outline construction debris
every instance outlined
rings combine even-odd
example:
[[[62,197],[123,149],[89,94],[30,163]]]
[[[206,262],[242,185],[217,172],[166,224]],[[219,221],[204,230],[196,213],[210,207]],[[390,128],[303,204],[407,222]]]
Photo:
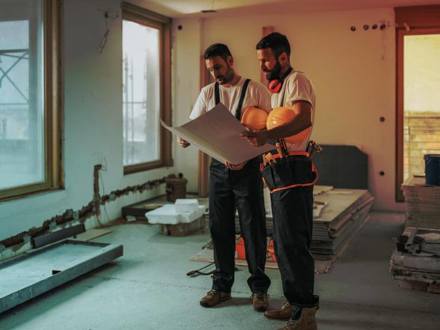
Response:
[[[440,293],[440,186],[430,186],[425,184],[425,177],[421,176],[414,176],[405,181],[402,186],[402,190],[405,198],[406,212],[406,227],[404,231],[397,241],[395,250],[392,255],[390,263],[390,271],[395,279],[399,281],[399,285],[406,288],[421,290],[434,293]]]
[[[321,260],[327,260],[332,259],[342,252],[344,248],[350,240],[360,229],[367,219],[369,211],[373,204],[374,200],[373,196],[366,190],[354,189],[340,189],[329,186],[320,186],[318,185],[314,187],[314,222],[312,248],[311,249],[315,257]],[[158,207],[167,203],[163,197],[157,198],[128,206],[122,210],[124,218],[131,215],[138,217],[141,216],[145,220],[145,212]],[[267,190],[265,192],[266,224],[268,235],[272,235],[273,222],[270,204],[270,196]],[[237,234],[240,234],[240,228],[237,211],[235,225]],[[205,198],[198,198],[199,203],[207,208],[208,200]]]
[[[0,246],[7,248],[11,248],[18,249],[27,243],[25,237],[35,237],[49,233],[54,227],[71,223],[83,223],[91,217],[97,215],[97,206],[95,196],[94,199],[85,205],[78,210],[67,209],[62,213],[44,221],[41,226],[31,228],[28,230],[7,238],[0,241]],[[122,196],[132,193],[138,192],[140,193],[157,187],[165,183],[166,177],[148,181],[141,184],[127,187],[123,189],[118,189],[113,191],[106,195],[98,196],[100,200],[98,205],[104,205]],[[99,166],[94,168],[94,174],[99,170]]]
[[[392,255],[390,263],[390,270],[394,278],[399,281],[399,285],[408,288],[421,290],[436,293],[440,293],[440,230],[436,229],[422,229],[414,227],[407,227],[397,241],[395,250]]]

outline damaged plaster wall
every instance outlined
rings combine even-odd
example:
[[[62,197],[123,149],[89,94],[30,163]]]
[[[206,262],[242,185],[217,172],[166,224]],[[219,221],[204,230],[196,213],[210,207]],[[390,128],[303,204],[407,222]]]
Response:
[[[64,126],[63,141],[65,190],[46,192],[12,200],[0,202],[0,240],[40,225],[43,221],[63,212],[67,209],[78,209],[93,200],[93,165],[102,163],[105,170],[101,172],[101,195],[106,194],[113,190],[159,178],[174,172],[174,168],[164,168],[127,175],[123,175],[122,123],[122,32],[120,6],[121,0],[64,0],[62,15],[62,38],[64,89]],[[101,222],[106,222],[120,216],[120,207],[164,192],[162,187],[142,193],[133,193],[122,197],[108,204],[102,211]],[[104,13],[106,10],[118,17],[109,23],[110,32],[101,54],[99,50],[105,31]],[[86,222],[87,227],[95,227],[96,221],[92,218]]]

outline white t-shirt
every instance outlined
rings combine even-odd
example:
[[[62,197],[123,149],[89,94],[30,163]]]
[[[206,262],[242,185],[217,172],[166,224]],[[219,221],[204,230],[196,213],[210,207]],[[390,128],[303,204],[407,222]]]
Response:
[[[271,97],[270,93],[266,87],[260,83],[252,80],[250,80],[247,89],[245,97],[244,97],[242,109],[248,106],[254,106],[269,111],[271,108]],[[191,113],[189,117],[192,120],[205,113],[215,107],[215,83],[212,83],[204,87],[203,87],[194,105]],[[219,84],[220,102],[235,116],[242,89],[245,79],[241,78],[236,85],[226,87]]]
[[[304,151],[311,135],[314,121],[315,111],[315,95],[312,83],[310,81],[305,75],[304,73],[297,71],[293,71],[286,77],[280,92],[272,95],[271,102],[272,108],[283,106],[291,106],[298,101],[305,101],[311,104],[311,114],[312,126],[306,129],[307,134],[304,140],[298,143],[293,144],[287,142],[287,146],[290,151]]]

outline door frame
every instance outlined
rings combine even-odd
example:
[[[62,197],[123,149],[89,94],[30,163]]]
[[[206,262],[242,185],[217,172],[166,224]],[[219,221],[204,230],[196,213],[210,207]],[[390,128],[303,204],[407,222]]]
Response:
[[[396,146],[395,163],[396,167],[395,184],[395,198],[396,202],[404,202],[404,197],[401,188],[403,182],[404,170],[404,103],[404,37],[408,35],[440,34],[440,5],[434,5],[432,6],[423,6],[401,7],[395,8],[396,26],[396,129]]]

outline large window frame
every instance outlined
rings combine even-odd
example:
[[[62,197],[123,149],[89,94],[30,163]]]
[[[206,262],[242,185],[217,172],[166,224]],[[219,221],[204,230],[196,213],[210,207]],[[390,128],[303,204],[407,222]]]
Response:
[[[62,120],[62,90],[61,67],[61,45],[60,41],[61,27],[61,0],[43,0],[43,30],[44,36],[43,40],[44,58],[44,146],[45,153],[44,156],[44,179],[42,182],[24,185],[5,189],[0,189],[0,201],[22,197],[34,193],[59,189],[63,188],[64,183],[63,178],[61,138]]]
[[[157,28],[160,32],[160,95],[160,117],[166,124],[171,125],[171,19],[138,6],[123,2],[122,5],[122,20],[128,20],[146,26]],[[159,160],[148,162],[124,166],[124,175],[173,165],[171,153],[171,134],[162,127],[160,127],[159,140],[160,138]]]
[[[401,188],[404,176],[404,39],[406,35],[436,34],[440,33],[440,5],[431,5],[429,6],[422,6],[400,7],[395,8],[396,32],[396,151],[395,160],[396,164],[395,189],[395,198],[396,202],[404,202],[404,197]]]

